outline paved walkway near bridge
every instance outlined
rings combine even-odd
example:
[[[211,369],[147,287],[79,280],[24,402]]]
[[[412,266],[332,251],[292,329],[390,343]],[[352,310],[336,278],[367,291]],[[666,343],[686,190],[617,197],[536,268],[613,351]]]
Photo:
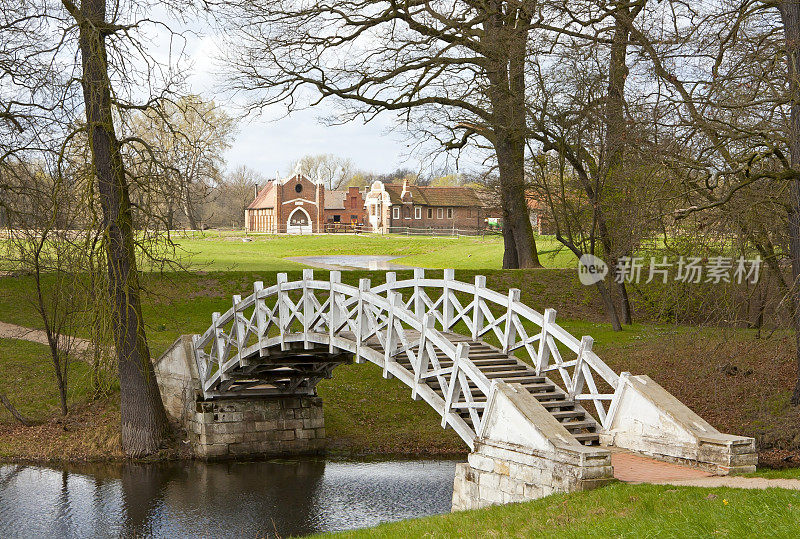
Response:
[[[654,459],[624,451],[613,451],[612,458],[615,478],[621,481],[631,483],[647,483],[679,486],[714,487],[724,487],[754,489],[779,488],[795,490],[800,490],[800,479],[770,479],[759,477],[725,476],[715,476],[708,472],[686,466],[658,461]]]

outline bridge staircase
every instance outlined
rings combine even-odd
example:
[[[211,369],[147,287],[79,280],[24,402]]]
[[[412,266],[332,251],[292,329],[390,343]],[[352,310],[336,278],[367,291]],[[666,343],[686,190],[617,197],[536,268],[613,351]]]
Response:
[[[468,358],[489,379],[522,385],[577,441],[587,446],[600,446],[597,421],[578,403],[572,399],[553,381],[549,377],[537,375],[532,367],[512,355],[505,354],[495,347],[481,341],[471,341],[469,337],[447,331],[446,336],[451,342],[466,342],[469,346]],[[440,367],[444,369],[452,368],[454,362],[443,352],[437,351],[437,357]],[[487,396],[479,395],[477,384],[470,382],[470,391],[475,395],[472,402],[486,404]],[[429,378],[428,385],[438,395],[444,399],[444,390],[436,378]],[[470,427],[477,431],[468,409],[458,413]],[[406,355],[398,359],[398,363],[409,370],[413,370],[411,363]],[[376,342],[375,347],[382,352],[383,348]],[[417,353],[420,348],[413,346],[412,352]]]

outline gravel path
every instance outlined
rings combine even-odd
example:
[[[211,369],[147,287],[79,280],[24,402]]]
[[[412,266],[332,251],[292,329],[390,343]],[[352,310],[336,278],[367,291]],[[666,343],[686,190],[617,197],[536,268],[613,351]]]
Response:
[[[45,331],[25,327],[0,321],[0,338],[10,338],[24,340],[38,343],[48,345],[47,337]],[[89,349],[92,341],[85,339],[75,338],[73,346],[78,352],[83,352]]]

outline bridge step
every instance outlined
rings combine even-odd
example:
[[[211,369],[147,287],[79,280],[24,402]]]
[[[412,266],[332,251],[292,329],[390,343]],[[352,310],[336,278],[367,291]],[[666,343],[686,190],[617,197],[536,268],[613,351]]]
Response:
[[[551,415],[560,421],[563,419],[570,419],[574,418],[578,419],[587,416],[584,412],[576,410],[565,410],[555,411],[551,410],[550,413]]]
[[[579,434],[572,434],[577,440],[585,445],[599,445],[599,435],[595,433],[583,433]]]
[[[594,421],[584,420],[582,421],[569,421],[561,423],[564,427],[571,431],[575,430],[588,429],[588,430],[595,429],[597,425]]]

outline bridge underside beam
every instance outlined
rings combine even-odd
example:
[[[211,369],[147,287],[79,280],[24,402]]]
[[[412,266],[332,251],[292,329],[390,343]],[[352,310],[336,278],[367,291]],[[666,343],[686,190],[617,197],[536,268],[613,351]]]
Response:
[[[327,347],[316,347],[308,349],[290,347],[286,350],[265,349],[240,360],[238,368],[226,373],[214,389],[206,391],[205,398],[209,399],[233,397],[282,395],[314,395],[318,381],[331,378],[333,369],[338,366],[353,363],[352,354],[344,352],[330,353]]]

